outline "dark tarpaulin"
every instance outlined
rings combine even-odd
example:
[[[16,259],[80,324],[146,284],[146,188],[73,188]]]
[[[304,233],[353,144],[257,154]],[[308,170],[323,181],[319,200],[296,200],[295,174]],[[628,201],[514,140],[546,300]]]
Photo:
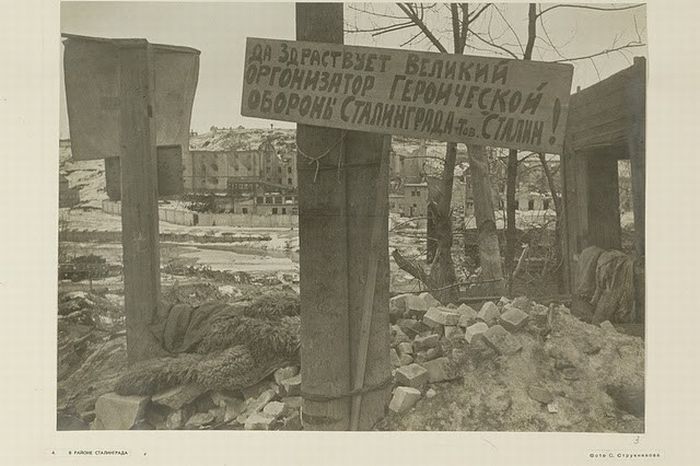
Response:
[[[64,70],[67,106],[72,152],[74,160],[93,160],[120,156],[120,136],[119,113],[120,109],[119,82],[119,47],[143,41],[138,39],[105,39],[65,34]],[[156,139],[156,145],[181,145],[183,153],[188,152],[191,112],[198,79],[199,63],[199,50],[158,44],[151,44],[154,60],[155,88],[154,92]]]

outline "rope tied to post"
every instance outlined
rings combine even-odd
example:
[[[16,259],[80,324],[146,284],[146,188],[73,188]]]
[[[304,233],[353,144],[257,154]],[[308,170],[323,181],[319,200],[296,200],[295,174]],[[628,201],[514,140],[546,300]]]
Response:
[[[343,143],[346,136],[347,132],[343,130],[340,137],[324,151],[319,155],[315,157],[309,155],[297,145],[297,150],[299,154],[307,160],[308,164],[316,164],[314,176],[314,183],[316,182],[318,174],[320,170],[320,160],[327,156],[340,144],[340,154],[338,158],[337,175],[339,182],[340,180],[340,174],[343,157],[344,156]]]
[[[303,399],[316,402],[323,402],[332,401],[345,398],[354,397],[354,396],[380,390],[388,387],[393,384],[393,377],[389,377],[384,380],[376,384],[365,386],[359,389],[354,389],[348,392],[337,395],[331,395],[313,394],[302,391],[300,395]]]

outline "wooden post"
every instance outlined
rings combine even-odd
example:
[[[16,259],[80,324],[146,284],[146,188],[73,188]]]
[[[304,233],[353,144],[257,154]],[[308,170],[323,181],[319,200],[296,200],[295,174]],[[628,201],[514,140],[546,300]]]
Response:
[[[629,105],[634,108],[632,126],[628,140],[628,146],[631,168],[633,204],[635,231],[635,243],[637,255],[641,257],[645,257],[645,138],[646,116],[646,60],[642,57],[634,57],[634,64],[636,71],[633,81],[627,89]]]
[[[297,126],[300,258],[302,392],[304,396],[303,409],[303,423],[306,430],[345,430],[350,428],[351,392],[361,332],[364,292],[369,285],[375,287],[373,302],[374,306],[369,333],[369,356],[365,368],[365,386],[377,384],[390,376],[388,301],[388,230],[383,228],[377,243],[379,254],[373,258],[367,258],[373,221],[379,221],[373,214],[376,203],[377,182],[388,196],[388,176],[379,177],[379,158],[382,153],[382,136],[298,124]],[[343,43],[343,5],[338,3],[297,3],[296,8],[297,40],[335,43]],[[387,388],[364,394],[358,429],[368,429],[383,416],[389,392]],[[377,260],[376,280],[368,284],[368,259]],[[304,156],[317,157],[326,152],[319,169]],[[382,217],[386,225],[386,208]]]
[[[132,42],[119,48],[120,78],[121,180],[123,265],[127,336],[127,350],[129,362],[133,362],[158,356],[164,353],[148,328],[157,313],[160,292],[156,146],[154,122],[154,73],[152,49],[146,40]]]
[[[634,226],[635,230],[635,242],[637,261],[635,268],[635,314],[636,322],[641,323],[646,322],[645,315],[645,218],[645,181],[646,177],[645,162],[646,97],[646,60],[642,57],[634,57],[634,66],[636,70],[632,84],[627,88],[629,104],[634,108],[631,133],[628,139],[628,146],[631,168]]]

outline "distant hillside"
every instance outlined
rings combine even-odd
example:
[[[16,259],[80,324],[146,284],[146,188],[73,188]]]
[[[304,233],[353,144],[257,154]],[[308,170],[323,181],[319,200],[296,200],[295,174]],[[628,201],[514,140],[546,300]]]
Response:
[[[276,129],[272,130],[260,129],[219,129],[190,137],[190,150],[224,151],[241,150],[256,150],[267,140],[271,141],[277,150],[288,151],[292,151],[296,150],[296,142],[295,138],[296,132],[294,129]]]
[[[250,129],[238,128],[236,129],[221,129],[191,136],[190,141],[190,150],[226,151],[235,150],[257,150],[264,141],[269,140],[278,152],[287,153],[296,151],[296,129]],[[102,200],[107,199],[104,174],[104,164],[103,160],[83,161],[73,161],[71,156],[70,140],[60,140],[59,147],[60,172],[66,176],[69,181],[69,186],[80,190],[80,202],[77,207],[101,208]],[[421,140],[399,136],[393,136],[392,141],[392,147],[395,153],[407,156],[413,155],[420,148]],[[434,141],[426,141],[426,155],[439,158],[444,157],[445,143]],[[426,159],[427,163],[435,173],[440,169],[441,163],[434,159]],[[459,166],[456,172],[460,172]]]

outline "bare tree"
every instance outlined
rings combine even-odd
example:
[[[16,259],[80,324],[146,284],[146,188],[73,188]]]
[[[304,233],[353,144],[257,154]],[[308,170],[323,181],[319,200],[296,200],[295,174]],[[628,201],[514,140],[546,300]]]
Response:
[[[434,194],[428,205],[429,215],[432,226],[428,241],[434,242],[434,256],[430,265],[430,274],[425,273],[420,265],[401,256],[398,251],[394,251],[393,256],[400,267],[422,281],[430,288],[437,299],[444,303],[457,301],[459,289],[452,254],[453,237],[452,226],[452,197],[457,148],[456,143],[447,143],[444,164],[436,189],[431,190]],[[480,16],[489,6],[488,4],[471,11],[468,3],[448,4],[451,21],[453,54],[464,54],[470,23]],[[422,34],[439,52],[447,54],[448,50],[425,22],[425,13],[437,7],[436,5],[397,3],[398,7],[410,23],[400,23],[399,28],[415,27],[419,32],[404,44],[406,45]],[[386,26],[374,28],[374,35],[397,30]],[[481,195],[480,191],[475,196]]]
[[[548,50],[554,51],[558,57],[554,62],[570,62],[588,60],[595,66],[594,58],[619,52],[626,57],[625,52],[630,49],[645,46],[635,22],[636,39],[619,45],[616,37],[611,47],[582,56],[566,57],[550,38],[543,17],[565,9],[577,9],[613,12],[641,8],[643,4],[608,7],[592,5],[564,4],[548,4],[544,8],[535,3],[527,4],[527,38],[523,41],[498,4],[478,4],[464,3],[440,4],[396,3],[400,13],[378,12],[373,6],[359,7],[351,5],[351,9],[375,19],[388,20],[389,24],[372,23],[374,27],[367,29],[349,29],[345,32],[370,33],[374,36],[411,29],[416,32],[400,46],[418,45],[426,39],[431,47],[442,53],[449,53],[444,44],[447,34],[451,35],[454,54],[463,54],[466,49],[523,60],[532,60],[540,40]],[[442,174],[440,180],[439,199],[430,206],[430,215],[435,223],[432,236],[427,239],[436,243],[436,253],[431,265],[430,274],[417,272],[418,264],[408,264],[407,260],[396,260],[400,266],[429,286],[444,288],[438,299],[450,301],[456,296],[456,287],[449,287],[456,279],[451,257],[452,235],[450,206],[457,145],[448,142]],[[506,165],[506,232],[505,263],[511,288],[519,239],[516,226],[516,192],[518,184],[518,150],[509,150]],[[551,170],[543,167],[547,176],[559,223],[563,212],[555,187]],[[428,16],[439,17],[440,13],[444,24],[444,11],[449,13],[451,28],[446,30],[437,26],[428,27]],[[494,20],[502,25],[503,31],[495,34],[492,27]],[[547,164],[546,158],[541,158],[543,165]],[[395,250],[394,259],[401,255]]]
[[[528,3],[527,38],[524,45],[518,34],[496,4],[493,8],[517,43],[517,50],[505,43],[499,44],[491,33],[491,20],[485,33],[473,33],[475,37],[488,46],[492,47],[494,51],[504,53],[513,58],[532,61],[537,39],[542,41],[560,57],[554,62],[571,62],[589,59],[595,68],[594,58],[616,52],[621,53],[632,48],[645,46],[635,20],[636,38],[624,44],[617,44],[617,37],[610,48],[594,52],[585,56],[573,57],[565,57],[554,43],[548,33],[543,19],[544,15],[558,9],[581,9],[601,11],[617,11],[628,10],[644,6],[643,4],[629,5],[618,7],[602,7],[586,5],[566,4],[556,4],[543,8],[535,3]],[[506,237],[505,258],[506,270],[509,275],[509,289],[512,289],[512,281],[519,241],[516,224],[516,198],[519,160],[517,150],[511,149],[508,154],[506,173]],[[557,215],[557,230],[556,239],[559,240],[559,232],[558,228],[561,223],[560,217],[564,211],[558,203],[558,193],[554,191],[554,183],[549,178],[552,174],[546,167],[545,171],[555,204]],[[543,166],[548,165],[543,154],[541,160]],[[538,21],[543,37],[538,36]]]

